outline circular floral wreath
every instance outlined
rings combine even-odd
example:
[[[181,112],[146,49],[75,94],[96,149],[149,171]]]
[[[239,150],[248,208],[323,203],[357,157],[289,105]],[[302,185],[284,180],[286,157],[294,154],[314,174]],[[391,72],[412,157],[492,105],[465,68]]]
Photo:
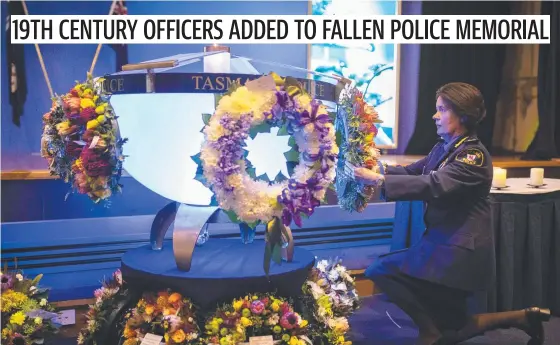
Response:
[[[48,160],[51,175],[56,175],[72,185],[78,193],[87,194],[95,203],[109,198],[113,193],[122,190],[119,181],[121,176],[124,157],[122,153],[122,147],[126,140],[120,138],[116,118],[107,99],[98,89],[92,75],[88,73],[87,80],[83,83],[78,83],[69,93],[54,98],[51,110],[43,116],[43,132],[41,140],[42,156]]]
[[[341,139],[335,186],[339,204],[344,210],[362,212],[366,207],[375,190],[373,186],[357,183],[353,178],[345,173],[345,166],[347,162],[356,166],[361,166],[371,169],[375,169],[381,152],[375,147],[375,141],[378,131],[375,123],[382,123],[374,107],[366,103],[361,92],[355,87],[347,86],[341,93],[337,117],[336,127]]]
[[[220,99],[215,113],[206,120],[207,124],[204,130],[205,140],[201,149],[200,159],[202,164],[205,183],[214,191],[216,199],[223,210],[233,212],[237,220],[254,226],[262,222],[266,223],[276,217],[281,218],[284,225],[289,226],[293,220],[300,227],[302,214],[309,217],[325,197],[326,190],[334,180],[336,162],[338,151],[334,126],[325,106],[317,100],[310,97],[294,78],[281,79],[275,73],[247,83],[245,86],[235,85]],[[293,149],[285,154],[290,167],[295,165],[288,180],[277,179],[271,182],[257,180],[254,175],[254,170],[245,159],[245,140],[251,134],[265,131],[273,127],[280,127],[278,135],[291,135],[289,143]]]
[[[308,336],[308,321],[295,312],[292,306],[287,300],[268,294],[255,294],[238,299],[218,309],[207,321],[205,327],[206,337],[206,343],[214,345],[234,345],[245,342],[251,337],[272,335],[276,344],[295,345],[311,345],[312,343]]]
[[[139,345],[144,337],[149,333],[163,337],[163,341],[168,345],[177,345],[198,344],[200,332],[196,322],[195,309],[191,301],[180,294],[169,290],[165,290],[157,293],[145,293],[134,308],[125,316],[126,320],[123,331],[124,345]]]

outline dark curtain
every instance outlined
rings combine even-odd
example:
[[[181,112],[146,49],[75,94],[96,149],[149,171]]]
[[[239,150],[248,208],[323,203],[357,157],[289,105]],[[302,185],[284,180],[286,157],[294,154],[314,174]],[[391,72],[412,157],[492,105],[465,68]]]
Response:
[[[480,125],[478,134],[483,144],[491,151],[496,108],[502,77],[502,70],[505,58],[506,45],[474,44],[432,44],[421,46],[417,116],[415,129],[404,154],[415,155],[424,155],[428,153],[438,139],[432,117],[435,112],[435,93],[440,86],[450,82],[465,82],[473,85],[480,89],[484,96],[487,109],[486,119]],[[485,2],[481,1],[427,1],[422,3],[422,15],[507,15],[511,13],[511,3],[504,1]]]
[[[25,45],[21,44],[11,44],[11,34],[10,15],[25,15],[22,2],[20,1],[8,1],[8,13],[9,15],[6,21],[7,64],[7,71],[6,75],[8,79],[8,86],[10,89],[10,94],[9,101],[12,108],[12,121],[16,126],[20,127],[20,119],[23,113],[27,95],[27,89],[24,52]]]
[[[549,160],[554,157],[558,157],[558,152],[560,152],[560,123],[557,119],[560,115],[560,41],[560,2],[554,1],[541,2],[541,15],[550,15],[551,26],[550,37],[550,45],[539,45],[538,86],[538,109],[539,125],[536,135],[523,158],[526,160]]]

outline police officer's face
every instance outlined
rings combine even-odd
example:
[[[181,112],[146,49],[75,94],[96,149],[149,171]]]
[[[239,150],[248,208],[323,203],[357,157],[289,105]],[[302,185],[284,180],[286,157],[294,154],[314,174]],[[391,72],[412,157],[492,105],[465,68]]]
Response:
[[[458,117],[449,106],[446,105],[443,99],[439,97],[436,103],[436,112],[433,116],[436,126],[437,130],[437,134],[445,139],[454,137],[455,135],[460,134],[462,130],[462,126]]]

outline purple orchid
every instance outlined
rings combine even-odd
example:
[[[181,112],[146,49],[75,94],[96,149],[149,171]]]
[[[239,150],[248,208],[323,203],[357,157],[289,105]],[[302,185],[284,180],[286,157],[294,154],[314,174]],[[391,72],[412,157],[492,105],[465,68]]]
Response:
[[[299,120],[300,126],[304,127],[308,124],[313,123],[315,127],[315,129],[323,135],[328,135],[328,129],[325,125],[331,121],[331,120],[328,114],[318,114],[318,111],[321,104],[318,100],[311,100],[311,112],[306,110],[301,113]]]

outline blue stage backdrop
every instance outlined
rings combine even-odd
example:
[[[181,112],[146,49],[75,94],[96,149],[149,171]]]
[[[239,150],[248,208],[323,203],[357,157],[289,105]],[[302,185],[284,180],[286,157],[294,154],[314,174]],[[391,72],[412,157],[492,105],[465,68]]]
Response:
[[[20,128],[12,123],[12,110],[9,102],[2,102],[2,142],[2,171],[47,169],[46,163],[40,156],[41,117],[50,107],[50,97],[34,46],[25,45],[25,61],[28,91]],[[128,14],[141,15],[218,15],[222,14],[235,15],[285,15],[306,14],[308,6],[306,1],[211,1],[176,2],[152,1],[135,1],[127,2]],[[56,45],[40,45],[54,92],[64,93],[74,85],[74,81],[84,79],[94,56],[97,45]],[[231,53],[263,60],[271,60],[295,66],[306,66],[307,45],[233,45]],[[92,15],[108,14],[111,2],[99,1],[33,1],[27,3],[30,14],[45,15],[53,14]],[[128,45],[129,62],[138,62],[182,53],[199,52],[203,49],[202,45],[138,45]],[[103,46],[95,70],[96,76],[115,72],[116,58],[115,51],[109,46]],[[6,40],[2,38],[2,75],[7,76],[7,67]],[[6,101],[9,97],[8,78],[2,77],[2,99]],[[6,28],[7,3],[2,1],[2,27],[4,32]]]

